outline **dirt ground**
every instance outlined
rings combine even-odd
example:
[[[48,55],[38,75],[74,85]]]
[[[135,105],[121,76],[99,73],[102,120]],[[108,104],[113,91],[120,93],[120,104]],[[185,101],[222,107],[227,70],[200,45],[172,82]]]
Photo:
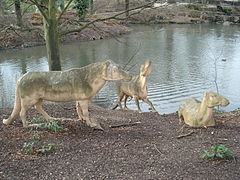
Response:
[[[240,176],[240,124],[239,111],[227,113],[216,114],[217,126],[210,128],[193,128],[185,127],[181,129],[182,125],[178,124],[178,118],[176,113],[164,115],[160,115],[156,113],[146,112],[140,114],[134,111],[112,110],[107,110],[91,104],[90,111],[91,118],[95,118],[99,120],[106,131],[94,130],[79,121],[63,120],[58,123],[65,129],[63,131],[54,133],[49,131],[31,130],[23,128],[20,120],[16,121],[13,125],[5,125],[0,122],[0,179],[4,180],[39,179],[49,180],[54,179],[81,180],[88,180],[92,179],[96,180],[105,179],[114,180],[133,179],[137,180],[164,179],[205,179],[237,180]],[[210,161],[199,158],[201,154],[212,146],[222,144],[235,154],[235,158],[231,160]],[[75,107],[73,103],[55,105],[49,104],[43,106],[51,116],[71,118],[77,120],[77,116]],[[57,147],[53,152],[45,153],[36,153],[30,154],[23,150],[23,143],[31,141],[36,134],[40,135],[39,141],[43,144],[55,143]],[[0,109],[0,119],[8,117],[12,109]],[[111,125],[127,124],[132,123],[141,122],[131,126],[112,128]],[[28,113],[28,120],[37,114],[35,110],[31,109]],[[193,131],[191,135],[178,138],[179,135],[183,135]]]

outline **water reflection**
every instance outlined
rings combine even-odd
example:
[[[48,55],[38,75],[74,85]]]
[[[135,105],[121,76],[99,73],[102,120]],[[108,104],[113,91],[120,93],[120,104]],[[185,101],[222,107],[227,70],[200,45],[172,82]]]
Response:
[[[149,98],[154,104],[160,113],[167,113],[176,111],[180,101],[188,97],[201,98],[204,91],[212,90],[216,90],[215,83],[215,70],[214,61],[217,60],[216,66],[217,72],[217,82],[221,94],[225,95],[230,100],[231,104],[223,110],[231,110],[240,107],[240,102],[238,99],[240,92],[240,85],[238,75],[240,71],[240,29],[236,26],[206,25],[155,25],[153,26],[134,26],[135,31],[129,35],[117,39],[111,39],[87,42],[73,43],[66,44],[61,47],[61,53],[63,69],[68,69],[74,67],[79,67],[102,60],[111,59],[122,65],[126,64],[131,57],[138,51],[133,60],[127,69],[136,64],[130,72],[136,75],[139,71],[140,64],[149,59],[153,61],[153,72],[148,80],[149,90]],[[30,71],[48,71],[46,55],[46,50],[43,46],[18,50],[0,51],[0,107],[10,107],[13,105],[15,86],[16,80],[24,73]],[[107,108],[112,107],[115,101],[116,95],[114,83],[108,83],[99,93],[93,101]],[[131,100],[128,104],[131,109],[137,109]],[[142,102],[142,109],[148,112],[148,106]],[[224,58],[228,60],[225,62],[220,60]]]

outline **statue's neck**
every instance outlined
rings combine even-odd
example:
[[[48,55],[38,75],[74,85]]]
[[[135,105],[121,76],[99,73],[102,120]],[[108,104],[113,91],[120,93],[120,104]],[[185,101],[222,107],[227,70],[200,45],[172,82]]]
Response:
[[[208,107],[208,106],[205,99],[203,99],[200,105],[200,109],[199,110],[198,115],[202,117],[199,118],[208,117],[212,115],[213,108],[212,107]]]

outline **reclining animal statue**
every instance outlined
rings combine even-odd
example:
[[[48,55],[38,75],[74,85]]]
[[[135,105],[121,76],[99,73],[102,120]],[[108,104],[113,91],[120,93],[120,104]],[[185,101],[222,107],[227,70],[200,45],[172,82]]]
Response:
[[[180,105],[178,110],[179,122],[185,122],[187,125],[195,127],[202,127],[213,126],[217,125],[213,117],[213,107],[216,106],[226,106],[230,103],[229,102],[226,98],[214,92],[205,92],[203,97],[202,102],[197,100],[193,98],[190,98],[183,101]]]
[[[29,126],[26,121],[26,113],[28,109],[33,105],[37,111],[47,120],[54,119],[47,114],[42,108],[42,104],[44,100],[58,102],[77,101],[77,111],[80,118],[85,121],[88,126],[98,129],[102,129],[99,123],[91,121],[89,117],[88,106],[89,100],[94,97],[99,90],[103,87],[106,81],[127,81],[131,80],[132,76],[126,72],[120,69],[117,64],[114,63],[110,60],[102,62],[94,63],[84,67],[72,69],[65,71],[35,72],[29,72],[24,75],[17,81],[14,108],[12,113],[8,119],[3,119],[3,124],[11,124],[19,115],[22,122],[24,128]],[[78,106],[79,103],[81,107]]]
[[[151,108],[153,112],[157,112],[152,103],[147,97],[148,93],[147,92],[147,77],[151,74],[152,70],[152,62],[150,61],[146,61],[145,63],[141,65],[139,75],[133,76],[132,80],[128,82],[119,82],[117,85],[118,95],[117,100],[117,104],[111,109],[115,109],[119,106],[122,110],[122,107],[121,102],[124,97],[124,109],[128,109],[128,106],[127,108],[126,104],[128,97],[133,97],[137,106],[138,110],[138,112],[142,112],[139,105],[139,100],[142,100],[148,104]]]

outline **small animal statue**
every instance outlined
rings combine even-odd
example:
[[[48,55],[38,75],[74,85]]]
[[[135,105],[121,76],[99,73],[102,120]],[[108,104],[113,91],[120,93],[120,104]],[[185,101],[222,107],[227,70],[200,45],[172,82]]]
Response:
[[[157,112],[152,103],[147,97],[148,93],[147,92],[147,77],[151,74],[152,70],[152,62],[148,60],[143,64],[141,66],[139,75],[133,76],[132,80],[128,82],[119,82],[117,85],[118,92],[117,103],[113,108],[114,109],[115,109],[119,106],[122,110],[122,107],[121,102],[124,97],[124,109],[128,109],[128,106],[127,108],[126,104],[128,97],[133,97],[137,106],[138,110],[138,112],[142,112],[139,105],[139,100],[142,100],[148,104],[151,108],[153,112]]]
[[[21,119],[24,127],[28,127],[26,120],[26,113],[28,109],[33,105],[37,111],[47,120],[54,119],[47,114],[42,108],[42,104],[44,100],[58,102],[77,101],[77,104],[81,104],[81,113],[79,108],[77,108],[78,115],[81,119],[85,120],[87,125],[94,128],[98,129],[102,129],[99,123],[91,121],[89,117],[88,107],[88,103],[90,99],[94,97],[99,90],[103,87],[106,81],[127,81],[131,80],[132,76],[126,72],[120,69],[117,64],[114,63],[110,60],[102,62],[94,63],[84,67],[72,69],[65,71],[35,72],[29,72],[24,75],[17,81],[14,108],[12,113],[8,119],[3,119],[3,124],[11,124],[19,115]]]
[[[180,105],[178,110],[179,122],[185,122],[187,125],[195,127],[200,127],[215,126],[216,123],[213,117],[213,107],[218,106],[226,106],[230,103],[229,102],[226,98],[214,92],[205,92],[203,96],[202,102],[197,100],[193,98],[190,98],[183,101]]]

